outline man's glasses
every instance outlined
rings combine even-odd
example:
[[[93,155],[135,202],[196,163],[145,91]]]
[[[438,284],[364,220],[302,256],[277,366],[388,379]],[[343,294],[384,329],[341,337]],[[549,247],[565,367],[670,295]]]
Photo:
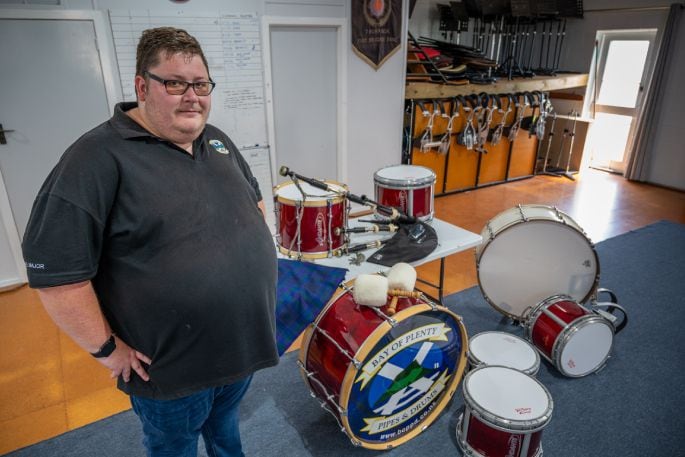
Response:
[[[201,96],[208,96],[213,90],[216,84],[215,82],[211,81],[190,82],[177,80],[165,80],[147,71],[143,72],[152,79],[161,83],[165,86],[166,92],[170,95],[183,95],[191,85],[196,95]]]

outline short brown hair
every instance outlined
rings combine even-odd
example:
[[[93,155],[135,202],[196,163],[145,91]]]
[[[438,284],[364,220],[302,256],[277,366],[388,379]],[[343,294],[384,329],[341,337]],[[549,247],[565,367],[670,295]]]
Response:
[[[209,76],[209,71],[208,64],[198,41],[184,30],[171,27],[160,27],[151,29],[144,30],[137,47],[136,62],[136,75],[143,76],[146,71],[160,63],[161,52],[164,52],[166,58],[170,58],[175,54],[180,53],[189,57],[197,55],[201,57]]]

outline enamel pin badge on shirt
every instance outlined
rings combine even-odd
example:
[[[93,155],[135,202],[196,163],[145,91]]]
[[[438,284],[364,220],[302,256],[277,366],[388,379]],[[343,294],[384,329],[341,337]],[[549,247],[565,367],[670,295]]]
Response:
[[[229,154],[229,151],[224,145],[221,141],[214,139],[210,140],[209,139],[209,144],[218,152],[222,154]]]

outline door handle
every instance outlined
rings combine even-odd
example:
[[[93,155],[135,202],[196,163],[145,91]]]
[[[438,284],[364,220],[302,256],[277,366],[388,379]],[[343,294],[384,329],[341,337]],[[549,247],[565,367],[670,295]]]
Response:
[[[15,132],[14,131],[14,130],[4,130],[2,124],[0,124],[0,144],[7,144],[5,133]]]

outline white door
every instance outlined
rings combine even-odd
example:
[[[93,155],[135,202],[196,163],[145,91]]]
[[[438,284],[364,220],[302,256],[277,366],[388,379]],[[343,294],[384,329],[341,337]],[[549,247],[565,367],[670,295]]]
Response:
[[[42,183],[67,147],[89,129],[108,119],[110,110],[95,35],[94,22],[89,20],[43,20],[8,18],[0,16],[0,122],[6,131],[6,144],[0,144],[0,171],[2,175],[0,194],[0,210],[4,196],[11,211],[0,212],[2,219],[0,238],[0,285],[24,281],[24,272],[16,270],[17,237],[22,238],[28,220],[32,204]],[[6,255],[2,240],[7,240],[13,255]]]
[[[595,85],[592,89],[595,95],[594,120],[591,133],[589,166],[623,174],[628,159],[627,155],[633,138],[636,121],[654,65],[655,51],[654,45],[656,30],[639,30],[637,31],[624,31],[598,32],[598,44]]]
[[[268,99],[271,112],[267,113],[270,124],[270,140],[273,150],[274,169],[278,170],[282,166],[287,166],[296,173],[313,178],[339,180],[341,176],[339,165],[340,153],[340,110],[339,103],[341,82],[339,65],[340,33],[339,26],[285,24],[269,24],[268,35],[267,77],[269,90]],[[277,178],[280,182],[286,178]]]

